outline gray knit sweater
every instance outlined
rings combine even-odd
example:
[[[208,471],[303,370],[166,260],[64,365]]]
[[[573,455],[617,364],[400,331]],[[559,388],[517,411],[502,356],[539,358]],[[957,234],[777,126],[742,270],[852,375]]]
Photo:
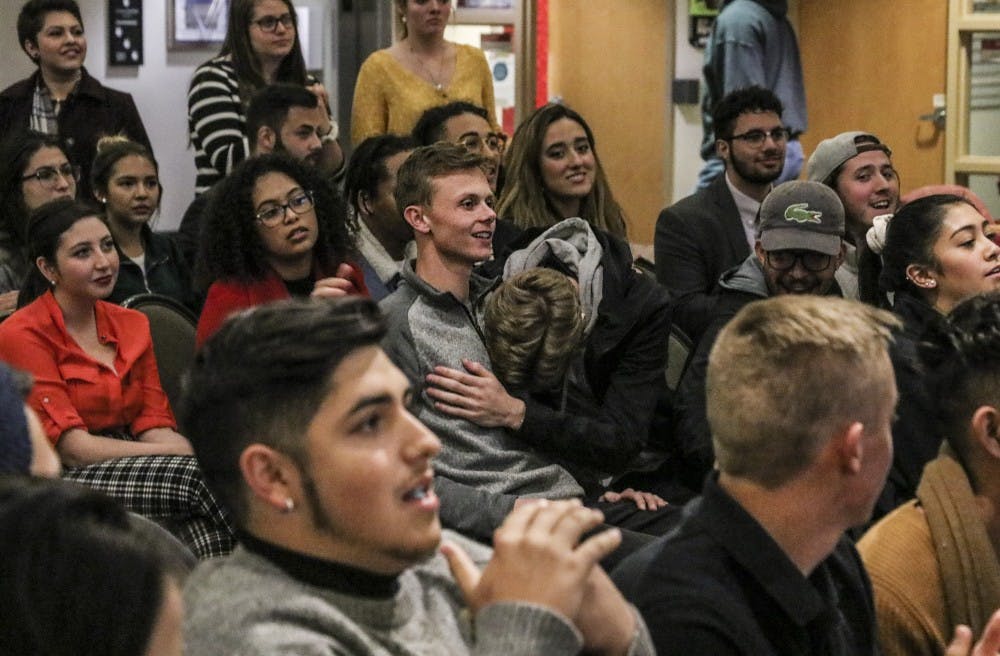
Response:
[[[466,654],[508,656],[578,654],[583,643],[579,632],[563,616],[536,605],[497,602],[479,611],[472,626],[460,591],[450,573],[446,560],[439,554],[401,574],[396,596],[386,599],[355,596],[308,584],[291,577],[264,557],[239,547],[231,556],[202,562],[185,586],[185,653],[189,656],[243,656],[293,654],[297,656],[364,655],[448,656]],[[459,544],[479,563],[489,558],[490,550],[454,534],[446,534],[448,540]],[[637,656],[654,653],[645,626],[640,622],[640,630],[630,652]]]
[[[584,490],[568,471],[504,428],[484,428],[464,419],[449,416],[435,409],[423,390],[425,377],[438,364],[462,370],[462,357],[491,366],[481,332],[483,303],[495,282],[473,274],[470,283],[470,300],[467,307],[450,293],[438,291],[416,275],[411,262],[405,262],[401,271],[402,281],[398,289],[379,304],[388,321],[388,332],[381,345],[392,360],[410,378],[419,399],[416,415],[441,439],[443,447],[434,464],[436,473],[435,488],[441,499],[441,519],[447,527],[478,538],[489,539],[520,496],[562,499],[583,496]]]

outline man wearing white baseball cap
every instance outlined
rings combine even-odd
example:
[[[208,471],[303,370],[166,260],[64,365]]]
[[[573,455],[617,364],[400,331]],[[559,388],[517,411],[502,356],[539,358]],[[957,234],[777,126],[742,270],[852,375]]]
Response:
[[[891,150],[874,135],[861,131],[848,131],[820,142],[807,162],[807,180],[824,183],[835,191],[843,204],[845,213],[847,246],[844,265],[836,275],[845,297],[858,298],[858,254],[855,248],[864,243],[865,234],[876,216],[894,213],[899,205],[900,187],[898,174],[891,162]]]

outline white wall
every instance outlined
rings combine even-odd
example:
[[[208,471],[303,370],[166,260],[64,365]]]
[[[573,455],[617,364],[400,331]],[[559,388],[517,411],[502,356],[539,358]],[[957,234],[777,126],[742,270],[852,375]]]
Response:
[[[703,163],[699,153],[702,137],[701,117],[699,104],[674,105],[673,172],[672,196],[674,202],[691,194],[694,190],[698,174]],[[675,2],[676,16],[674,54],[674,79],[701,79],[703,51],[695,48],[687,41],[688,27],[688,2]]]
[[[698,174],[703,164],[699,154],[702,136],[700,105],[678,105],[674,104],[673,179],[672,194],[674,202],[691,194],[694,190]],[[674,52],[674,79],[701,79],[701,71],[703,60],[703,50],[694,48],[687,40],[688,28],[688,2],[679,0],[674,3],[676,15]],[[789,0],[788,17],[797,30],[799,0]]]
[[[88,40],[87,71],[105,85],[130,93],[134,98],[160,165],[160,176],[165,189],[157,230],[175,229],[193,195],[195,172],[193,151],[188,148],[186,92],[195,67],[215,54],[213,50],[204,50],[168,53],[166,49],[166,7],[171,0],[144,0],[143,8],[144,65],[139,67],[107,67],[107,5],[106,0],[79,0]],[[0,68],[0,89],[33,73],[33,65],[17,44],[15,23],[22,3],[18,0],[1,0],[0,9],[0,51],[8,53],[8,62]],[[310,38],[319,50],[311,48],[325,62],[326,84],[331,90],[335,81],[330,64],[330,39],[321,38],[330,23],[327,0],[296,0],[296,7],[310,7]]]

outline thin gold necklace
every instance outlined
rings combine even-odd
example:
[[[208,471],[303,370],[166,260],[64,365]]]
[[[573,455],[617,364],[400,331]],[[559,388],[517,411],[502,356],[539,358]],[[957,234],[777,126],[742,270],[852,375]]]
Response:
[[[444,97],[448,97],[447,96],[442,83],[425,64],[421,58],[417,55],[410,44],[408,44],[408,48],[412,56],[417,62],[420,67],[427,75],[438,93]],[[439,67],[439,75],[443,73],[444,64],[442,63]]]

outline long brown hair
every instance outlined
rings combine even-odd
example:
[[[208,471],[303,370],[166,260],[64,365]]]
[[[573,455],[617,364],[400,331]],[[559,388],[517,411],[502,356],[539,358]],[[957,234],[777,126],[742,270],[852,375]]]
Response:
[[[498,216],[511,221],[523,228],[547,228],[566,218],[558,214],[548,200],[542,179],[540,164],[544,139],[549,126],[558,120],[566,118],[578,123],[584,130],[595,159],[595,181],[590,193],[582,200],[580,216],[591,225],[626,240],[627,230],[624,213],[614,198],[596,150],[594,136],[589,126],[579,114],[565,105],[550,103],[536,110],[517,128],[505,158],[504,166],[507,176],[497,209]]]
[[[241,97],[246,104],[254,91],[266,85],[258,59],[253,50],[249,34],[254,7],[261,0],[231,0],[229,12],[226,36],[219,54],[230,56],[238,77]],[[307,72],[301,46],[296,13],[291,0],[282,0],[291,16],[295,30],[293,47],[291,51],[283,60],[277,72],[275,81],[307,85]]]

